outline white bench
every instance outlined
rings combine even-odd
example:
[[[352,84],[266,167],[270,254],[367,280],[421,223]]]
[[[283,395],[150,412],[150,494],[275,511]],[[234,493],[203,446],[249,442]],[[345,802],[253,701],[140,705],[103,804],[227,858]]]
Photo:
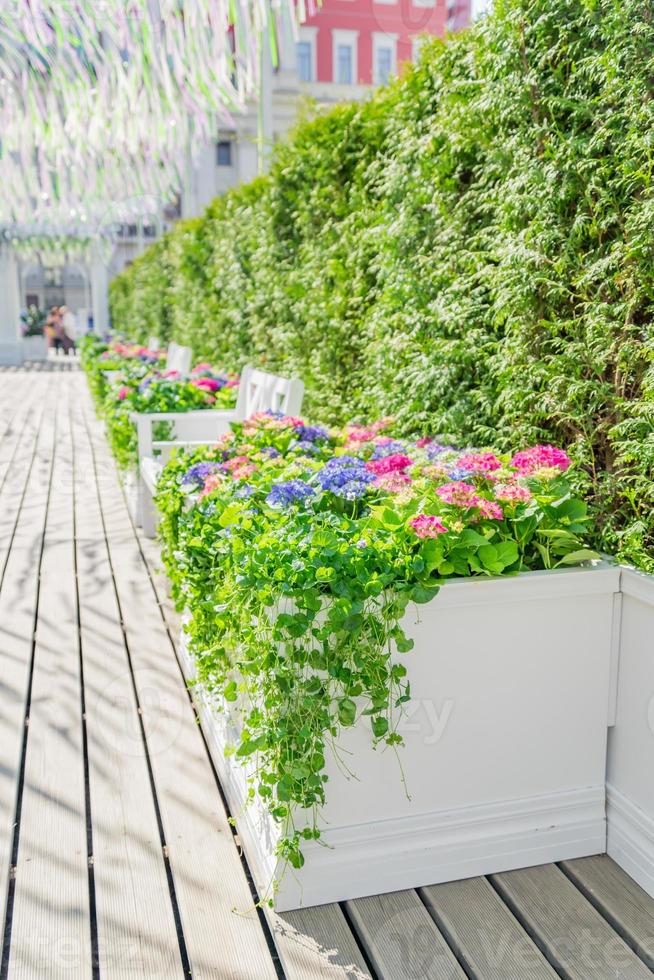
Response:
[[[206,409],[180,413],[134,413],[132,417],[137,429],[138,445],[138,485],[135,517],[147,537],[155,537],[157,516],[153,500],[157,482],[163,466],[173,448],[209,445],[217,441],[220,436],[229,431],[230,423],[242,421],[259,411],[278,411],[290,415],[299,414],[305,386],[300,379],[286,379],[246,365],[241,375],[237,404],[234,410],[218,410]],[[155,440],[152,425],[162,422],[169,423],[174,430],[169,439]]]

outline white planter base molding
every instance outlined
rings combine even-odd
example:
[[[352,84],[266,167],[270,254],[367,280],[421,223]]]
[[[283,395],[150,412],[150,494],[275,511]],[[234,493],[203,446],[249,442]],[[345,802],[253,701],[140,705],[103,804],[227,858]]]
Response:
[[[652,816],[639,809],[636,805],[609,784],[607,788],[607,816],[608,820],[607,853],[646,891],[654,897],[654,820]],[[650,769],[649,778],[654,778]]]
[[[621,580],[622,603],[619,636],[620,640],[615,723],[609,735],[607,778],[608,791],[608,854],[650,894],[654,897],[654,576],[642,574],[629,569],[622,569]]]
[[[603,563],[590,568],[528,573],[513,578],[450,581],[430,604],[410,609],[403,625],[416,644],[411,653],[397,656],[407,668],[413,698],[397,726],[406,744],[397,751],[407,788],[396,756],[390,749],[372,749],[369,726],[365,721],[343,731],[336,753],[327,752],[327,801],[320,818],[323,846],[312,841],[304,848],[305,864],[299,873],[287,867],[274,898],[279,911],[606,852],[605,776],[608,726],[612,718],[617,664],[614,622],[621,569]],[[202,717],[203,727],[260,893],[266,893],[278,873],[273,851],[278,830],[258,805],[244,806],[248,771],[223,751],[238,736],[234,720],[197,688],[194,696]],[[184,671],[191,681],[195,668],[183,649]]]

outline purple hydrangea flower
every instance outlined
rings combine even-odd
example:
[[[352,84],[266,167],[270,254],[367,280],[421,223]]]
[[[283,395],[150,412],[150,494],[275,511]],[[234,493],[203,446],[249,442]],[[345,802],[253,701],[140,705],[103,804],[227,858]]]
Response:
[[[283,482],[273,485],[266,498],[268,505],[273,506],[286,507],[293,503],[298,503],[306,499],[315,493],[314,489],[305,482],[298,479],[294,479]]]
[[[331,492],[338,496],[351,500],[363,496],[366,492],[368,485],[375,480],[375,475],[367,470],[364,461],[350,456],[341,456],[330,459],[317,474],[317,479],[323,489]]]
[[[443,453],[455,449],[452,446],[440,444],[436,442],[432,442],[426,446],[425,451],[429,460],[433,462]]]
[[[250,484],[244,483],[238,486],[234,493],[234,497],[241,499],[246,499],[252,496],[255,492],[256,488]]]
[[[298,442],[307,442],[311,443],[322,440],[327,440],[329,437],[327,431],[323,428],[319,426],[305,425],[297,427],[296,431]]]
[[[447,470],[447,474],[450,479],[456,481],[460,480],[465,479],[473,473],[473,471],[462,467],[457,467],[455,466]]]
[[[182,479],[182,485],[194,484],[198,486],[202,486],[207,477],[219,469],[219,463],[206,461],[194,464],[187,470]]]
[[[262,454],[266,455],[270,458],[277,458],[281,456],[281,452],[276,448],[272,446],[266,446],[260,450]]]
[[[314,455],[319,452],[319,448],[317,447],[315,443],[305,440],[301,440],[295,444],[295,449],[298,450],[303,454],[309,456]]]

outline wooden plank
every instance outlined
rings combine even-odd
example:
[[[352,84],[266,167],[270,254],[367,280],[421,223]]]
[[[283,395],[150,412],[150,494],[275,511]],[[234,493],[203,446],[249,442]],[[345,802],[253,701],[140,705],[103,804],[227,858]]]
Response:
[[[0,567],[4,572],[0,594],[0,767],[0,920],[4,924],[11,871],[11,858],[19,777],[21,765],[26,703],[29,683],[38,583],[38,560],[41,549],[49,491],[51,464],[54,447],[54,430],[52,416],[45,415],[40,431],[37,418],[32,438],[31,459],[21,474],[23,489],[16,483],[16,510],[18,520],[4,544],[11,549]],[[0,533],[5,531],[4,515],[0,513]]]
[[[41,568],[30,710],[11,939],[9,969],[11,978],[85,978],[91,976],[91,944],[86,837],[86,823],[75,574],[72,495],[62,490],[72,484],[72,452],[66,386],[57,386],[55,399],[48,403],[46,411],[56,416],[56,449]]]
[[[20,511],[27,482],[35,455],[39,431],[50,386],[47,379],[39,379],[32,387],[31,394],[26,403],[26,416],[23,424],[16,428],[10,437],[0,445],[0,453],[6,451],[4,471],[0,485],[0,580],[8,556],[18,515]]]
[[[78,405],[73,408],[73,435],[75,450],[75,489],[76,539],[82,652],[85,688],[94,873],[100,975],[109,979],[172,978],[184,974],[147,762],[101,520],[91,449]]]
[[[268,917],[287,980],[370,980],[371,976],[361,951],[343,913],[337,903],[313,908],[279,914],[269,912]]]
[[[137,688],[186,945],[193,976],[237,977],[241,980],[274,980],[277,974],[239,856],[183,679],[178,667],[115,473],[109,478],[109,459],[105,438],[95,424],[93,434],[94,449],[105,475],[99,487],[114,576]]]
[[[491,881],[517,917],[562,976],[571,980],[651,980],[651,972],[577,889],[555,865],[550,864],[491,876]]]
[[[465,975],[415,890],[407,890],[398,892],[345,902],[353,925],[380,980],[425,980],[465,980]]]
[[[564,872],[576,885],[591,903],[609,922],[639,956],[654,972],[654,900],[607,855],[596,856],[563,862],[561,866]]]
[[[419,892],[442,933],[470,974],[478,980],[551,980],[558,976],[484,876],[421,888]]]

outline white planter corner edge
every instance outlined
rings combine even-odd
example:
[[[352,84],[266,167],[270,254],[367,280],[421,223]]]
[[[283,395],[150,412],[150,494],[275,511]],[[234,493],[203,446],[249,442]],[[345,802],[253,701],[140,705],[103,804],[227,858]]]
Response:
[[[621,611],[619,629],[619,669],[617,679],[615,718],[609,734],[607,774],[607,812],[608,828],[607,853],[654,898],[654,577],[628,568],[621,568]]]

